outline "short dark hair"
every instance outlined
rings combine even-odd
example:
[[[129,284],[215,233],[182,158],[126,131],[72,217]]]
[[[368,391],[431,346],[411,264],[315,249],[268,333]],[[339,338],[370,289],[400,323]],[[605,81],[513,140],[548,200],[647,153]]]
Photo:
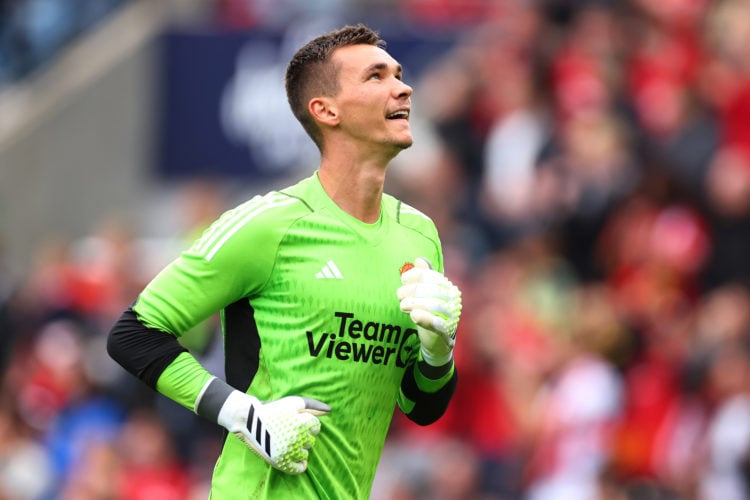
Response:
[[[349,25],[316,37],[299,49],[291,59],[286,69],[285,84],[288,102],[294,115],[318,147],[322,149],[320,130],[307,108],[309,100],[317,96],[335,96],[339,90],[339,68],[330,63],[330,56],[335,49],[347,46],[365,44],[385,48],[385,43],[375,31],[361,23],[356,25]]]

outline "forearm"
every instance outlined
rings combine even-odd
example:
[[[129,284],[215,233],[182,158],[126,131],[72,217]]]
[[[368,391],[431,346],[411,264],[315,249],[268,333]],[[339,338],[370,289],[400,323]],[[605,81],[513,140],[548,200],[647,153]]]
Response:
[[[127,309],[113,327],[109,335],[107,348],[110,356],[127,370],[155,390],[193,411],[196,401],[206,385],[213,377],[178,341],[172,334],[145,326],[132,309]]]
[[[402,380],[398,401],[399,406],[409,419],[420,425],[428,425],[436,421],[444,414],[456,388],[457,380],[457,374],[453,360],[441,367],[434,367],[426,363],[420,355],[419,359],[412,369],[407,369]]]

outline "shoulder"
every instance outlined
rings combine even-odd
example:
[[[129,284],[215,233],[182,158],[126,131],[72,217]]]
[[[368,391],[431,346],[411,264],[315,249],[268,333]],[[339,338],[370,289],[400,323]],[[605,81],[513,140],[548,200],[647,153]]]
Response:
[[[280,191],[272,191],[266,194],[256,196],[245,202],[225,212],[204,231],[200,238],[195,241],[192,250],[209,261],[223,248],[238,243],[245,245],[253,241],[268,243],[278,238],[298,219],[310,213],[310,208],[303,200]]]
[[[432,234],[437,232],[433,221],[428,215],[416,208],[388,194],[384,194],[383,199],[384,208],[391,218],[401,225],[410,228],[419,232]]]
[[[420,210],[390,195],[384,195],[384,208],[389,217],[404,231],[411,233],[415,245],[412,249],[421,249],[417,255],[427,258],[435,269],[442,271],[443,267],[442,249],[439,234],[436,225],[430,217]]]

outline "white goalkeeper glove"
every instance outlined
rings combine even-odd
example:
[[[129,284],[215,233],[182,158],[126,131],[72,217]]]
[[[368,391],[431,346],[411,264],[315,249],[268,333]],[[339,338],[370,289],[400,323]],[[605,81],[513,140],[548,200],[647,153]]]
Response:
[[[255,397],[234,389],[219,379],[214,378],[207,385],[195,406],[198,414],[214,420],[239,438],[254,452],[276,469],[289,474],[302,474],[307,468],[307,460],[310,449],[314,444],[321,427],[317,416],[330,412],[330,406],[314,399],[297,396],[290,396],[266,403],[262,402]]]
[[[426,259],[419,257],[414,261],[414,267],[404,272],[401,276],[402,285],[397,292],[401,310],[409,315],[416,324],[421,345],[422,356],[427,363],[433,366],[443,366],[451,360],[454,346],[457,327],[462,308],[461,291],[440,272],[433,270]]]

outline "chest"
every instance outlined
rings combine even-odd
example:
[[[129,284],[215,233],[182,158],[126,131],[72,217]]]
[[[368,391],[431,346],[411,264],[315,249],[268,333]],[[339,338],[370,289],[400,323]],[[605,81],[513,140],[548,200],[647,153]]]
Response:
[[[363,235],[343,225],[313,224],[301,225],[287,235],[281,244],[267,292],[287,296],[299,305],[359,314],[370,318],[374,321],[389,319],[396,313],[400,314],[396,292],[401,285],[400,270],[403,265],[429,250],[421,239],[397,227],[385,229],[374,235]]]
[[[378,238],[367,238],[344,227],[310,228],[301,227],[287,235],[280,246],[271,277],[260,297],[254,301],[256,316],[262,331],[276,331],[275,337],[285,339],[284,352],[290,352],[295,345],[301,357],[317,364],[343,362],[360,366],[402,368],[412,355],[415,328],[409,317],[400,310],[397,290],[401,286],[400,271],[402,265],[428,250],[420,241],[399,230],[384,231]]]

